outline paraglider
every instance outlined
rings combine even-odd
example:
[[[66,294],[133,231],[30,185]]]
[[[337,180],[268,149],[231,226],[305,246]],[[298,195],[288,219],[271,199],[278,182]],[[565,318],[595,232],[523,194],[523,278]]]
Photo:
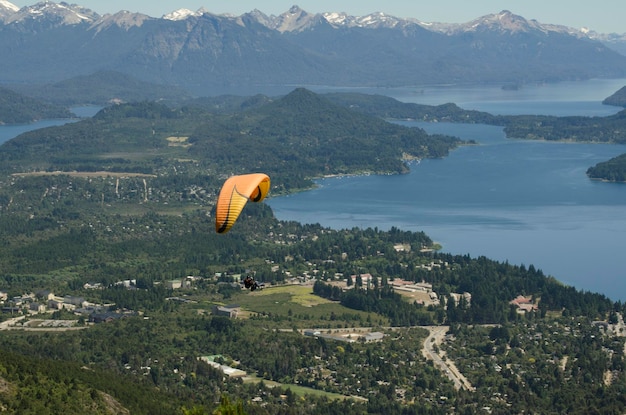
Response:
[[[247,276],[243,281],[243,284],[246,289],[251,289],[249,290],[254,291],[258,288],[263,288],[263,283],[260,284],[251,277]]]
[[[228,178],[223,185],[220,191],[216,205],[216,221],[215,225],[217,233],[225,233],[229,231],[237,219],[248,200],[255,202],[259,202],[263,200],[269,192],[270,186],[270,178],[266,174],[260,173],[254,173],[252,174],[238,175]]]

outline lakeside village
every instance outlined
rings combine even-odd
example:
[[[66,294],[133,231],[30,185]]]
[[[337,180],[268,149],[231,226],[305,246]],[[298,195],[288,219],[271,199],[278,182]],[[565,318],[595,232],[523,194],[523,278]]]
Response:
[[[86,329],[95,324],[107,323],[121,318],[143,315],[141,311],[120,309],[114,304],[95,304],[77,296],[59,296],[44,290],[10,298],[6,292],[0,290],[0,302],[3,314],[0,323],[0,330],[44,331],[48,332]],[[445,358],[445,351],[439,348],[443,342],[454,341],[453,337],[447,334],[448,326],[423,327],[431,332],[424,342],[422,352],[426,358],[434,363],[454,384],[456,389],[475,390],[453,362]],[[441,301],[454,301],[457,306],[462,302],[471,308],[471,293],[451,293],[448,298],[440,298],[430,283],[406,281],[396,278],[388,282],[394,290],[410,301],[425,305],[439,305]],[[299,329],[303,336],[319,337],[338,342],[380,342],[387,334],[367,328],[325,328]],[[167,288],[173,291],[193,289],[198,282],[207,279],[218,285],[226,284],[243,289],[241,274],[216,273],[210,278],[193,276],[166,282]],[[237,368],[237,362],[220,355],[197,357],[220,371],[227,377],[248,379],[248,373]],[[326,282],[343,290],[350,290],[357,286],[368,287],[382,283],[369,273],[347,276],[337,274],[334,280]],[[510,301],[520,315],[538,311],[538,303],[530,296],[519,295]],[[312,270],[296,277],[285,271],[287,280],[279,286],[292,285],[312,287],[316,279],[316,271]],[[214,305],[211,311],[213,315],[224,316],[230,318],[244,318],[248,313],[236,305]],[[606,334],[626,336],[626,327],[620,314],[616,325],[601,321],[591,323],[603,329]],[[124,280],[113,284],[114,288],[137,289],[136,280]],[[421,266],[428,270],[449,266],[445,261],[434,260]],[[102,290],[107,288],[99,283],[87,283],[82,287],[86,290]],[[168,297],[167,301],[194,302],[184,295]],[[58,318],[72,312],[77,318],[65,319]],[[150,367],[141,367],[145,374],[149,372]],[[275,266],[273,270],[278,273],[279,267]]]
[[[107,322],[126,317],[141,315],[141,311],[118,309],[115,304],[95,304],[80,296],[58,295],[46,289],[9,298],[8,293],[0,290],[0,303],[3,315],[0,329],[26,329],[64,327],[76,327]],[[440,299],[430,283],[406,281],[397,278],[388,282],[394,289],[410,301],[427,306],[440,304]],[[240,274],[229,274],[217,272],[211,277],[188,276],[182,279],[167,281],[164,286],[171,290],[192,289],[200,280],[207,280],[218,285],[228,284],[234,287],[240,286],[244,276]],[[334,280],[325,282],[344,291],[358,287],[366,288],[380,283],[380,279],[367,273],[345,277],[341,274],[336,274]],[[312,286],[315,281],[315,269],[294,277],[289,271],[285,271],[286,281],[280,285],[291,285]],[[234,318],[242,318],[241,307],[237,305],[213,306],[212,314]],[[530,297],[526,298],[520,296],[511,303],[517,306],[520,312],[527,312],[537,310],[537,306]],[[458,307],[461,300],[471,307],[471,293],[451,293],[450,297]],[[72,313],[78,318],[55,323],[52,314],[61,311]],[[122,287],[129,290],[138,290],[136,280],[117,281],[113,286],[117,288]],[[421,266],[428,270],[449,266],[445,262],[437,260]],[[86,290],[102,290],[108,288],[99,283],[85,283],[82,287]],[[170,301],[188,302],[193,301],[183,296],[173,296],[166,299]],[[275,272],[280,271],[277,264],[271,270]],[[264,289],[266,284],[261,283],[259,288]]]
[[[60,296],[45,290],[9,298],[8,293],[0,290],[0,303],[3,315],[0,321],[0,329],[29,329],[84,328],[91,324],[108,322],[121,318],[142,315],[141,311],[118,309],[115,304],[95,304],[82,297],[69,295]],[[457,307],[462,301],[466,306],[471,307],[471,293],[450,293],[449,298],[442,298],[434,291],[431,283],[407,281],[397,278],[388,281],[394,290],[409,301],[426,306],[439,306],[441,301],[454,301]],[[242,274],[229,274],[217,272],[211,277],[188,276],[184,278],[165,282],[166,287],[171,290],[192,289],[196,283],[202,280],[208,280],[218,285],[227,284],[244,289],[241,283],[243,279]],[[336,274],[334,280],[325,282],[344,291],[359,287],[366,288],[380,284],[380,279],[368,273],[345,277],[341,274]],[[531,296],[519,295],[515,298],[510,300],[510,304],[516,307],[518,313],[523,314],[538,311],[538,301]],[[280,285],[314,286],[316,270],[304,271],[300,276],[293,276],[289,271],[285,271],[286,281]],[[235,304],[222,306],[217,305],[212,307],[211,314],[235,318],[243,318],[241,307]],[[429,270],[448,267],[446,261],[435,260],[420,266],[424,269]],[[136,280],[123,280],[112,285],[116,288],[121,286],[129,290],[137,289]],[[60,321],[52,314],[61,311],[72,313],[78,318]],[[107,289],[100,283],[87,283],[82,287],[86,290],[98,290]],[[166,300],[185,302],[193,301],[183,296],[172,296]],[[338,340],[351,341],[355,336],[332,337]],[[320,331],[316,329],[302,332],[309,335]],[[276,264],[271,271],[278,272],[280,267]],[[403,245],[394,249],[406,249]],[[265,284],[261,283],[261,289],[265,288]]]

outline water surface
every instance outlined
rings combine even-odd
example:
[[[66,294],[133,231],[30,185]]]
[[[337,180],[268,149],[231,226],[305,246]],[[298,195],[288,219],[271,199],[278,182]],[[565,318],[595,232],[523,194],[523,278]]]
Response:
[[[404,122],[409,126],[418,126],[430,132],[454,135],[466,140],[474,139],[481,145],[461,147],[445,158],[414,163],[408,175],[331,178],[318,181],[319,187],[312,191],[267,200],[278,218],[306,223],[318,223],[332,228],[371,227],[387,229],[393,226],[408,230],[423,231],[442,245],[445,252],[487,257],[516,264],[533,265],[563,282],[581,289],[605,294],[615,300],[626,300],[626,267],[621,259],[626,245],[626,185],[589,180],[585,173],[588,167],[626,152],[626,146],[621,145],[538,142],[506,139],[501,127],[442,123],[434,124]],[[499,104],[502,113],[524,113],[538,102],[542,103],[541,111],[555,115],[593,115],[614,113],[621,109],[602,105],[601,100],[617,90],[604,91],[600,82],[581,83],[579,94],[571,85],[551,86],[548,92],[540,87],[533,93],[526,91],[520,101],[493,99],[492,95],[520,92],[510,91],[477,93],[474,109]],[[624,86],[621,80],[610,84],[611,88]],[[455,97],[459,96],[459,90],[450,92]]]

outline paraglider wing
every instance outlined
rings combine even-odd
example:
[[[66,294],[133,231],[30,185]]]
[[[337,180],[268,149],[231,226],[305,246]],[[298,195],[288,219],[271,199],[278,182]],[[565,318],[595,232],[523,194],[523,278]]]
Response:
[[[270,187],[270,178],[266,174],[260,173],[249,174],[233,176],[227,179],[223,185],[217,200],[216,209],[216,233],[225,233],[229,231],[237,219],[248,200],[255,202],[260,202],[265,198],[269,191]]]

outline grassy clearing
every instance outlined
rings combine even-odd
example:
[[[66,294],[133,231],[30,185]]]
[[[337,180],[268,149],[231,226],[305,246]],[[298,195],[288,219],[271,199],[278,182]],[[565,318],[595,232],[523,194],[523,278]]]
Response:
[[[280,285],[282,286],[269,287],[254,294],[256,294],[261,296],[266,295],[272,296],[287,293],[290,297],[289,302],[295,303],[305,307],[312,307],[321,304],[329,304],[333,302],[313,294],[313,290],[312,286],[298,285]]]
[[[258,383],[262,382],[266,385],[270,387],[280,387],[286,389],[290,389],[294,393],[299,396],[309,395],[320,396],[324,396],[328,398],[333,400],[342,399],[351,399],[351,397],[336,393],[327,392],[311,388],[293,384],[284,384],[277,382],[261,378],[255,375],[249,375],[244,378],[244,382],[249,383]]]
[[[314,295],[310,286],[293,285],[275,286],[252,292],[244,291],[232,297],[229,302],[239,304],[242,308],[243,312],[240,316],[244,318],[259,314],[283,318],[287,327],[343,327],[347,325],[354,327],[376,325],[384,326],[389,324],[388,319],[377,314],[346,308],[337,302],[333,302]]]

